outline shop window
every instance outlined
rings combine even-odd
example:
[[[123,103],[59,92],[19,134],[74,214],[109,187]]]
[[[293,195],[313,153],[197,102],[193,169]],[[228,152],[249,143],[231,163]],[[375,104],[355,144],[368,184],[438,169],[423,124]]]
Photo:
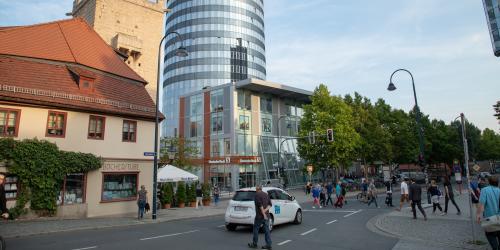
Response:
[[[93,116],[91,115],[89,119],[89,123],[88,136],[89,139],[100,139],[100,140],[104,139],[105,123],[105,117],[97,116]]]
[[[137,196],[138,173],[103,173],[102,193],[101,202],[123,201],[128,200],[136,200]]]
[[[247,110],[251,110],[251,96],[250,92],[239,91],[237,92],[238,102],[238,108]]]
[[[122,139],[123,142],[136,142],[137,126],[137,122],[135,121],[124,120],[123,122]]]
[[[62,205],[81,204],[85,203],[85,195],[86,179],[86,175],[82,173],[77,173],[75,174],[67,174],[65,177],[61,186],[61,190],[59,193],[57,201],[57,205]]]
[[[216,114],[212,114],[211,121],[212,130],[212,134],[221,134],[223,130],[223,118],[222,114],[218,113],[214,113]]]
[[[260,108],[261,112],[266,113],[272,113],[272,99],[269,97],[261,97],[260,100]]]
[[[19,128],[19,121],[21,110],[9,109],[0,108],[0,136],[15,137],[17,137]]]
[[[245,115],[240,115],[239,118],[239,129],[242,130],[249,130],[250,128],[250,121],[249,116]]]
[[[48,137],[65,137],[65,133],[67,117],[67,113],[64,112],[50,111],[49,110],[48,117],[46,135]]]
[[[213,112],[219,112],[223,111],[223,89],[219,89],[211,92],[211,98],[210,103],[212,113]]]
[[[222,156],[222,140],[215,140],[211,142],[211,156],[214,157],[218,157]]]
[[[230,139],[224,139],[224,155],[231,155],[231,146]]]
[[[19,180],[17,176],[11,175],[6,175],[5,178],[4,183],[5,197],[7,200],[11,200],[16,199],[18,195],[19,185]]]

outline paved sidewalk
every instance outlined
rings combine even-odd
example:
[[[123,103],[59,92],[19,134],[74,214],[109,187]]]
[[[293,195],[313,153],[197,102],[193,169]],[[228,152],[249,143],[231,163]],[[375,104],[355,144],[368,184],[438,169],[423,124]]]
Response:
[[[386,234],[394,236],[400,239],[399,243],[392,249],[489,249],[489,245],[478,246],[467,243],[472,240],[472,232],[467,194],[463,194],[455,197],[456,201],[462,212],[462,215],[457,215],[455,208],[450,201],[447,215],[441,216],[438,209],[434,215],[432,212],[432,205],[428,204],[423,205],[429,220],[424,221],[422,215],[417,210],[417,220],[413,220],[410,207],[404,208],[401,212],[396,211],[381,215],[375,218],[371,221],[377,229]],[[477,223],[474,223],[476,239],[488,243],[481,228]],[[441,199],[441,205],[444,210],[444,199]],[[475,209],[473,212],[475,216]]]

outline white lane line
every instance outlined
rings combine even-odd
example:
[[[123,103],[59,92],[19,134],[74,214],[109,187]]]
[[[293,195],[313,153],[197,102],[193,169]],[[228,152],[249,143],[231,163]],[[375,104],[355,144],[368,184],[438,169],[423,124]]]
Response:
[[[217,228],[221,228],[226,226],[224,225],[221,225],[217,226]]]
[[[98,247],[96,246],[93,246],[89,247],[81,248],[71,249],[74,250],[81,250],[94,249]]]
[[[301,234],[301,236],[307,235],[308,234],[317,230],[317,228],[314,228]]]
[[[319,209],[315,210],[303,210],[303,212],[315,212],[332,213],[351,213],[356,212],[358,211],[348,210],[326,210]]]
[[[280,246],[288,243],[292,241],[290,240],[286,240],[284,241],[279,243],[276,245]]]
[[[361,212],[363,210],[361,209],[359,210],[358,210],[344,216],[344,217],[348,217],[357,213]]]
[[[185,232],[170,234],[166,235],[162,235],[153,237],[145,238],[140,239],[141,241],[154,239],[168,237],[176,236],[186,234],[195,233],[193,232],[197,232],[200,230],[194,230]]]
[[[337,222],[337,220],[334,220],[326,223],[327,225],[331,224],[335,222]]]

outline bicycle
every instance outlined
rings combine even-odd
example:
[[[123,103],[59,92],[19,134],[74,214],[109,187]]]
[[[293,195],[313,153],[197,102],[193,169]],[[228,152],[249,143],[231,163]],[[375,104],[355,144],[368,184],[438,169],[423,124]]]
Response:
[[[367,203],[368,201],[367,193],[365,192],[361,192],[357,194],[356,197],[357,200],[364,203]]]

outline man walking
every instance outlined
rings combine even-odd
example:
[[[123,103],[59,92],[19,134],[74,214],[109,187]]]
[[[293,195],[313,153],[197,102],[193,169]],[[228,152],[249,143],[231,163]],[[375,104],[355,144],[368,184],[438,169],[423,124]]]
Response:
[[[329,202],[333,205],[332,195],[333,193],[333,186],[331,182],[327,185],[326,190],[327,188],[327,195],[326,206],[328,206]]]
[[[417,184],[416,184],[414,179],[411,179],[411,183],[409,187],[409,198],[411,202],[411,206],[413,214],[413,219],[417,219],[416,214],[416,205],[424,217],[424,220],[428,220],[425,212],[421,204],[421,192],[422,194],[421,187]]]
[[[252,243],[248,243],[249,248],[257,248],[259,230],[262,225],[265,233],[265,237],[266,245],[261,247],[264,249],[272,249],[271,245],[272,243],[270,235],[269,224],[269,219],[270,217],[269,210],[272,206],[271,201],[267,193],[263,192],[260,185],[256,187],[256,192],[254,200],[256,213],[253,226],[253,239]]]
[[[376,187],[374,183],[374,180],[372,179],[368,188],[368,191],[369,201],[367,205],[370,206],[371,203],[374,202],[376,207],[379,208],[377,201],[377,191]]]
[[[400,189],[401,195],[400,200],[400,204],[399,209],[395,209],[399,211],[401,210],[404,203],[409,201],[409,193],[407,181],[409,180],[407,178],[403,178],[405,179],[401,182]]]
[[[146,206],[147,200],[147,192],[144,185],[141,185],[141,188],[138,193],[138,202],[137,200],[138,208],[138,219],[143,219],[144,211]]]

